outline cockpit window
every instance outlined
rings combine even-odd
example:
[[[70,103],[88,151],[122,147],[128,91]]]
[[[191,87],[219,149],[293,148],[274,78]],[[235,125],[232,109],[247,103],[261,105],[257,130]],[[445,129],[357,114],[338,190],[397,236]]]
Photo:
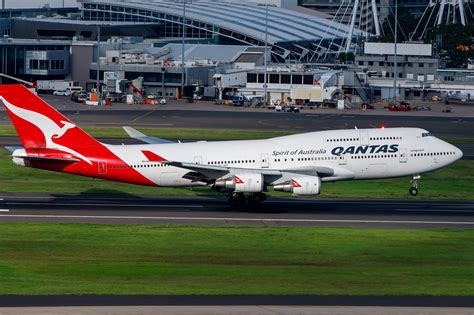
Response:
[[[424,137],[433,136],[431,132],[425,132],[427,133],[422,133],[422,137]]]

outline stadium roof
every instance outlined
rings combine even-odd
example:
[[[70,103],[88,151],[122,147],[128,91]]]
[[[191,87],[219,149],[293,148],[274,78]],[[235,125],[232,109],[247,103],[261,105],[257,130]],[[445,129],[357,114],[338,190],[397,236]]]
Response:
[[[266,42],[271,48],[272,57],[281,60],[292,60],[312,62],[342,50],[348,33],[348,26],[315,14],[314,15],[295,10],[272,6],[268,6],[268,31],[266,35],[266,7],[245,1],[229,0],[216,1],[206,0],[186,0],[186,37],[205,39],[213,43],[258,46],[263,46]],[[82,17],[86,20],[137,22],[148,22],[159,21],[163,23],[163,37],[175,38],[182,36],[183,14],[183,2],[159,0],[78,0],[82,5]],[[369,35],[355,29],[353,37]]]
[[[210,24],[250,36],[261,41],[265,41],[265,21],[266,11],[265,6],[244,2],[219,2],[199,0],[186,3],[186,18]],[[347,36],[348,26],[325,18],[279,7],[268,6],[268,42],[274,44],[285,42],[312,41],[324,39],[343,38]],[[181,16],[183,12],[183,3],[159,0],[118,0],[82,0],[81,3],[95,3],[126,6],[161,12]]]

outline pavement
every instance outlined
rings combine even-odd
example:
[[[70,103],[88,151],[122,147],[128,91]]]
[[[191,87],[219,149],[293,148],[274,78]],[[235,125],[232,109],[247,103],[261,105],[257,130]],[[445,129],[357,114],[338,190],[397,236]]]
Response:
[[[98,314],[174,314],[178,315],[199,314],[315,314],[390,314],[474,314],[474,300],[470,297],[436,297],[426,296],[422,297],[378,296],[172,296],[118,296],[96,295],[68,296],[0,296],[0,314],[46,314],[50,315],[59,314],[75,314],[79,315]]]
[[[137,196],[72,195],[18,194],[3,194],[0,198],[0,223],[21,222],[131,224],[168,224],[230,226],[281,226],[304,227],[313,226],[336,227],[401,228],[451,228],[474,229],[474,201],[423,201],[401,200],[331,200],[269,199],[256,209],[234,210],[229,207],[225,199],[221,197],[141,197]]]
[[[0,315],[61,315],[65,314],[74,315],[127,315],[131,314],[140,315],[154,315],[158,314],[177,315],[219,315],[223,314],[246,315],[273,315],[278,314],[293,315],[312,315],[316,314],[323,315],[443,315],[447,314],[454,315],[469,315],[474,314],[474,309],[470,308],[450,307],[446,308],[430,307],[364,307],[342,306],[281,306],[265,305],[243,306],[193,306],[137,306],[81,307],[47,307],[33,308],[29,307],[9,308],[0,308]]]
[[[338,129],[394,127],[414,127],[427,129],[437,136],[450,136],[474,138],[474,118],[461,118],[447,117],[389,116],[338,114],[297,113],[253,112],[199,111],[190,110],[186,111],[172,110],[130,110],[126,111],[114,110],[100,110],[78,111],[65,110],[61,112],[79,126],[118,127],[128,125],[134,127],[167,128],[231,129],[256,130],[266,130],[303,132]],[[0,124],[7,125],[11,124],[7,114],[3,113],[0,117]]]
[[[142,110],[148,110],[152,109],[165,110],[219,111],[232,112],[258,112],[262,113],[267,112],[276,112],[266,108],[254,108],[223,105],[217,105],[211,101],[195,101],[192,103],[188,103],[184,100],[178,100],[170,99],[166,105],[147,105],[143,104],[133,105],[129,105],[122,103],[115,103],[111,106],[104,107],[88,106],[70,101],[69,97],[55,96],[41,93],[40,97],[50,104],[61,110],[65,110],[69,109],[76,110],[123,110],[127,111],[131,109]],[[417,100],[413,100],[409,103],[414,106],[421,105],[427,105],[431,106],[431,110],[423,111],[397,112],[391,112],[383,107],[387,104],[381,103],[373,104],[374,110],[364,110],[356,108],[352,109],[338,110],[334,108],[314,108],[304,107],[302,112],[307,113],[334,114],[376,115],[409,117],[410,116],[416,116],[427,117],[431,116],[444,117],[469,117],[474,118],[474,106],[470,105],[462,105],[452,104],[447,106],[442,102],[438,102]],[[448,108],[452,111],[449,114],[442,111]]]

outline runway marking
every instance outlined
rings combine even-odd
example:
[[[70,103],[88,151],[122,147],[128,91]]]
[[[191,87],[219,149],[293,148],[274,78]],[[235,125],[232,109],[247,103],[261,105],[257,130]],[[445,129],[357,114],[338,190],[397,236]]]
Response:
[[[11,205],[38,205],[61,206],[97,206],[102,207],[106,206],[113,207],[156,207],[179,208],[203,208],[203,205],[170,205],[156,204],[152,205],[144,204],[117,204],[95,203],[68,203],[46,202],[36,202],[32,203],[26,202],[6,202],[6,204]]]
[[[11,210],[7,209],[0,209],[0,212],[8,212]]]
[[[416,209],[395,209],[395,211],[400,212],[445,212],[464,213],[474,213],[474,210],[457,210],[439,209]]]
[[[155,112],[157,110],[152,110],[148,112],[139,116],[132,120],[132,122],[136,122],[136,121],[149,115]]]
[[[289,219],[281,218],[283,219],[261,218],[238,218],[232,217],[228,218],[224,217],[172,217],[130,216],[107,216],[67,215],[0,215],[0,217],[6,217],[13,218],[11,217],[26,218],[42,218],[87,219],[129,219],[162,220],[189,221],[238,221],[243,222],[247,221],[254,222],[290,222],[299,223],[303,222],[310,223],[370,223],[378,224],[380,223],[403,224],[415,224],[456,225],[470,225],[474,226],[474,222],[448,221],[422,221],[382,220],[346,220],[324,219]]]

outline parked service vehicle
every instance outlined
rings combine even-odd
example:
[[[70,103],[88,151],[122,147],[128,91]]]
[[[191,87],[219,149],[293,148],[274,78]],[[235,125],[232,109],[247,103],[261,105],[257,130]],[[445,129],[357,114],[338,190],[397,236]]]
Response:
[[[233,96],[231,102],[232,100],[232,105],[237,106],[244,106],[245,104],[246,99],[245,96],[241,95],[235,95],[237,96]]]
[[[55,80],[40,80],[36,81],[36,88],[38,92],[43,93],[54,93],[54,91],[66,91],[70,89],[72,90],[70,91],[78,90],[82,90],[82,87],[78,86],[78,83],[73,81]]]
[[[53,91],[53,95],[62,96],[69,96],[76,92],[79,93],[83,92],[83,91],[82,87],[78,87],[77,86],[73,87],[69,87],[64,90],[57,90]]]
[[[68,96],[71,94],[68,91],[64,90],[55,90],[57,91],[53,91],[53,95],[60,96]]]
[[[292,105],[288,105],[284,107],[284,111],[287,112],[295,113],[299,113],[300,111],[299,107]]]
[[[87,94],[84,92],[75,92],[71,94],[71,101],[77,102],[80,103],[85,102],[83,101],[87,100]]]

